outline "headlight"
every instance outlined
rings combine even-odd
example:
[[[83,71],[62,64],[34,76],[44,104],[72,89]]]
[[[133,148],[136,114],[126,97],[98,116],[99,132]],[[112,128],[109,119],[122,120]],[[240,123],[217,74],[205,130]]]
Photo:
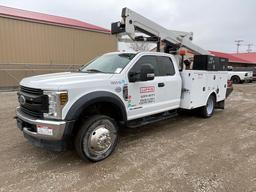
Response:
[[[44,113],[44,117],[46,118],[61,119],[62,117],[62,110],[65,105],[68,101],[68,92],[66,91],[44,91],[44,94],[47,95],[48,95],[49,107],[48,113]]]

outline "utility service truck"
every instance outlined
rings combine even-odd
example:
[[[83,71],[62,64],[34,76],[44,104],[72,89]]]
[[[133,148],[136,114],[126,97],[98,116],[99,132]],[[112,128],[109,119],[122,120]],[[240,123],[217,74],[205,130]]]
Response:
[[[61,151],[73,146],[81,158],[93,161],[100,161],[107,157],[113,152],[117,145],[119,129],[126,127],[136,127],[172,117],[179,110],[196,110],[205,118],[211,117],[216,107],[224,110],[228,76],[227,71],[207,70],[189,70],[183,69],[183,64],[178,62],[177,56],[178,50],[182,47],[192,50],[196,55],[205,55],[210,53],[191,43],[192,34],[188,33],[168,30],[149,20],[128,8],[124,8],[122,12],[122,22],[112,23],[112,33],[120,36],[127,35],[133,40],[157,42],[158,48],[161,41],[166,43],[165,52],[117,52],[104,54],[81,67],[79,71],[49,74],[25,78],[21,81],[18,93],[19,106],[16,112],[17,125],[27,139],[34,145],[52,150]],[[143,36],[136,36],[137,32],[146,34]]]

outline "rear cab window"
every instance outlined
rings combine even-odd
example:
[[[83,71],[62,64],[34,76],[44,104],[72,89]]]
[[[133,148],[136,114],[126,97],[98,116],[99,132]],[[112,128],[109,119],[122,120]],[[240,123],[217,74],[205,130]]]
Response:
[[[141,66],[144,64],[150,64],[154,69],[155,76],[171,76],[175,74],[175,69],[172,61],[170,57],[166,56],[159,56],[151,55],[147,55],[141,57],[132,68],[130,71],[133,72],[140,73]]]
[[[168,76],[172,75],[171,76],[175,74],[175,71],[173,63],[170,57],[164,56],[157,56],[157,62],[159,73],[160,75],[158,76]]]

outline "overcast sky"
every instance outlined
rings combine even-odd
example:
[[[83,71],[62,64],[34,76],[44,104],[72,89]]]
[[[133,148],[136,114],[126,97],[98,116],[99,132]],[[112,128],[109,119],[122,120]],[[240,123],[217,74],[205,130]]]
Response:
[[[124,6],[132,9],[152,20],[169,29],[185,31],[194,33],[194,42],[205,49],[226,52],[236,52],[235,40],[240,39],[244,40],[244,44],[253,43],[255,44],[252,48],[254,52],[256,50],[256,0],[169,0],[0,0],[0,4],[7,6],[56,15],[73,18],[110,29],[110,23],[120,20],[121,10]],[[247,50],[247,46],[242,46],[240,50],[242,52]]]

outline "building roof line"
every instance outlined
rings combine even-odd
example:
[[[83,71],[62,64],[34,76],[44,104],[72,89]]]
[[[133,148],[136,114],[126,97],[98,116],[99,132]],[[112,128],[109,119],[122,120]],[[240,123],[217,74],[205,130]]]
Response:
[[[90,31],[93,31],[106,33],[110,33],[110,30],[91,24],[78,20],[75,19],[58,16],[52,15],[36,12],[19,9],[3,6],[0,5],[0,16],[4,17],[9,18],[27,21],[31,21],[31,22],[47,24],[52,25],[62,26],[70,28],[82,29]]]
[[[1,15],[0,13],[0,17],[4,18],[17,20],[29,22],[33,23],[49,25],[53,26],[66,27],[64,28],[76,29],[88,31],[92,32],[103,33],[110,34],[110,31],[106,30],[108,31],[101,31],[93,29],[81,27],[73,25],[67,25],[58,23],[50,22],[46,22],[42,20],[43,21],[39,20],[35,20],[24,18],[20,18],[7,15]]]
[[[249,52],[249,55],[251,55],[250,59],[247,55],[247,57],[243,57],[240,55],[230,53],[226,53],[214,51],[211,51],[209,52],[216,56],[221,57],[223,57],[229,59],[229,63],[230,62],[236,63],[235,62],[239,63],[256,64],[256,55],[255,53],[251,54]]]

